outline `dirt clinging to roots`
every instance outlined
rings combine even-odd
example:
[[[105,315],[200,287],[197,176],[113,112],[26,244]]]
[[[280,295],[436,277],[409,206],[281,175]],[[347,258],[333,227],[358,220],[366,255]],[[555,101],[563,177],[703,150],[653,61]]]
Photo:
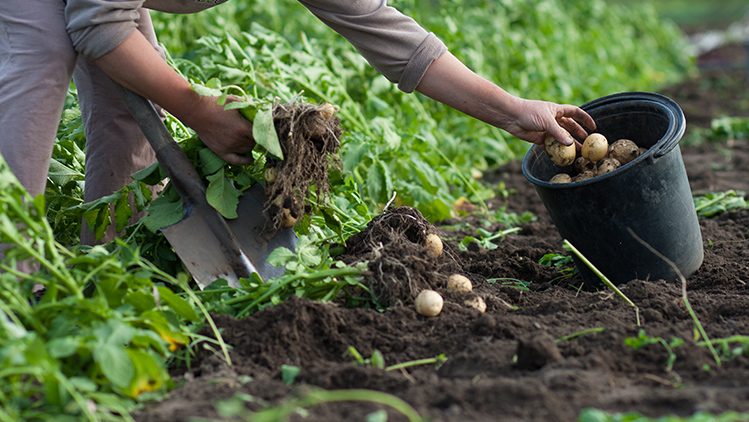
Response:
[[[263,209],[268,223],[267,232],[274,232],[280,228],[290,228],[305,212],[305,201],[312,185],[316,188],[318,197],[324,198],[328,191],[328,169],[331,164],[337,164],[337,152],[340,146],[341,127],[339,119],[335,116],[336,108],[330,104],[314,105],[304,103],[278,104],[273,111],[275,128],[282,148],[284,161],[269,157],[265,174],[266,184],[265,192],[267,199]]]

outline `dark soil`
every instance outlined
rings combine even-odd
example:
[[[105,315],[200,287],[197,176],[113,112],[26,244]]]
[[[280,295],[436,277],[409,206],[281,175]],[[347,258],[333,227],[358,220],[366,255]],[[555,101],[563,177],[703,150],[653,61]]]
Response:
[[[745,46],[737,44],[731,44],[704,54],[698,58],[699,74],[677,85],[665,89],[662,93],[677,100],[684,112],[687,120],[688,129],[709,127],[712,119],[724,116],[742,116],[749,117],[749,96],[746,91],[749,84],[749,53]]]
[[[693,324],[681,300],[679,283],[633,280],[621,288],[640,308],[644,331],[651,336],[682,339],[672,371],[667,370],[668,352],[658,343],[635,350],[625,345],[625,339],[639,335],[632,309],[607,291],[579,291],[580,278],[560,279],[560,272],[537,263],[545,253],[561,252],[561,240],[532,187],[523,178],[515,162],[494,175],[513,191],[509,198],[492,204],[518,212],[530,210],[539,218],[501,241],[499,249],[459,251],[455,238],[445,235],[448,265],[439,265],[419,255],[421,238],[431,227],[402,221],[391,228],[384,220],[374,225],[390,227],[397,236],[411,238],[412,247],[399,240],[387,246],[387,240],[365,233],[350,244],[349,256],[372,256],[374,249],[400,263],[419,284],[441,288],[439,280],[456,271],[471,278],[475,292],[484,298],[488,308],[484,314],[463,305],[458,297],[447,295],[443,313],[433,319],[417,315],[410,300],[412,290],[404,289],[386,312],[294,299],[262,311],[245,320],[217,317],[225,339],[232,345],[233,367],[226,367],[214,353],[200,352],[193,367],[177,378],[181,385],[163,402],[152,405],[136,419],[144,421],[179,421],[195,416],[218,418],[216,403],[244,392],[248,409],[255,410],[301,395],[311,387],[330,389],[372,389],[394,394],[414,406],[420,414],[434,421],[490,421],[494,420],[573,421],[585,407],[593,407],[613,411],[637,411],[653,416],[669,414],[689,415],[699,411],[718,413],[728,410],[749,411],[749,354],[725,357],[718,368],[707,349],[696,344]],[[713,340],[749,332],[749,209],[701,221],[705,250],[704,265],[688,279],[689,300]],[[749,188],[749,141],[686,147],[682,151],[694,192]],[[379,406],[351,402],[310,407],[308,417],[295,416],[293,420],[318,421],[362,420]],[[449,359],[441,366],[428,365],[392,372],[357,365],[346,350],[352,345],[367,358],[378,349],[389,364],[431,357],[444,353]],[[302,369],[292,387],[281,381],[281,365],[295,365]],[[500,277],[530,282],[530,290],[487,280]],[[375,283],[388,279],[388,270],[378,276],[375,270],[369,281]],[[399,208],[397,220],[417,218]],[[587,334],[560,339],[590,329]],[[403,420],[391,412],[392,420]]]

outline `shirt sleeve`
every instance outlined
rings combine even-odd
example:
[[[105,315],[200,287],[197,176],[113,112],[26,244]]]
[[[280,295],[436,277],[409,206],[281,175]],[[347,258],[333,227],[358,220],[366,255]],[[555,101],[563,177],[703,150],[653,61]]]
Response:
[[[447,51],[447,47],[433,33],[429,33],[412,19],[387,4],[387,0],[298,0],[322,21],[351,42],[370,64],[391,81],[398,84],[398,88],[406,92],[412,92],[418,85],[431,63]]]
[[[110,52],[125,40],[130,33],[137,29],[137,22],[140,16],[139,11],[143,4],[143,0],[68,0],[65,9],[66,28],[76,51],[88,58],[94,60]]]

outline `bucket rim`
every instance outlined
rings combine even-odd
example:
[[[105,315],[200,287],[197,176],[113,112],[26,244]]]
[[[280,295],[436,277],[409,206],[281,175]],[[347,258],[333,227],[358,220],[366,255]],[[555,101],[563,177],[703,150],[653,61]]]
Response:
[[[671,147],[672,148],[678,144],[686,129],[686,119],[680,106],[672,99],[662,94],[651,92],[632,91],[612,94],[591,101],[579,107],[586,111],[616,103],[632,101],[646,101],[663,107],[669,116],[669,125],[661,138],[643,154],[612,172],[581,181],[568,183],[553,183],[538,178],[531,173],[528,167],[532,155],[541,153],[540,145],[534,145],[527,151],[522,160],[521,167],[522,174],[528,181],[537,186],[552,189],[566,189],[589,185],[600,182],[624,173],[646,159],[652,159],[657,149],[672,140],[676,140]]]

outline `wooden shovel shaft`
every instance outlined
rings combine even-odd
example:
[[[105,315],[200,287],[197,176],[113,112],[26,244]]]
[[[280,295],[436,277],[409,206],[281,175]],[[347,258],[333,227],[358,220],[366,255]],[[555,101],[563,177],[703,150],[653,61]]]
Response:
[[[241,249],[240,244],[222,216],[208,204],[205,195],[205,188],[197,172],[183,151],[170,135],[157,111],[149,101],[126,88],[122,88],[126,105],[152,147],[160,164],[166,171],[177,191],[185,203],[186,207],[192,206],[201,209],[206,224],[222,246],[223,250],[237,277],[248,277],[254,270]],[[202,246],[196,244],[197,249]]]

